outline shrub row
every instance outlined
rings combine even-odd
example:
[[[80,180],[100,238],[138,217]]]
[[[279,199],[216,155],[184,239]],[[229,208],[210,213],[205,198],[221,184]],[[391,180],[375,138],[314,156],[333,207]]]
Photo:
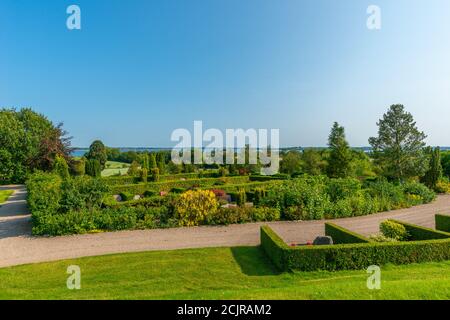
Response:
[[[210,170],[212,171],[209,171],[198,173],[169,174],[165,175],[159,175],[159,182],[171,181],[175,181],[184,179],[188,180],[190,179],[211,178],[215,178],[219,177],[219,172]],[[104,177],[105,182],[109,185],[120,185],[135,184],[140,182],[143,180],[139,177],[129,176],[114,176],[110,177]],[[151,181],[152,176],[148,176],[148,180]]]
[[[366,243],[370,242],[370,240],[361,235],[360,235],[349,230],[332,223],[325,223],[325,234],[333,239],[333,243],[336,244],[362,243]]]
[[[143,194],[145,191],[150,190],[159,192],[163,191],[168,192],[174,188],[209,188],[217,186],[222,186],[228,184],[241,184],[245,183],[249,181],[249,176],[236,176],[234,177],[211,178],[197,179],[186,180],[172,181],[167,181],[147,183],[134,184],[124,185],[117,185],[111,186],[111,192],[114,194],[119,194],[122,192],[128,192],[136,195],[139,194]]]
[[[437,214],[435,217],[436,229],[442,231],[446,232],[450,232],[450,217],[449,215],[445,215]]]
[[[272,230],[267,226],[261,227],[261,245],[263,249],[276,266],[284,271],[296,270],[307,271],[326,270],[331,271],[353,269],[364,269],[371,265],[383,265],[388,263],[401,264],[417,263],[448,260],[450,259],[450,239],[431,240],[407,242],[365,243],[294,247],[290,247]]]

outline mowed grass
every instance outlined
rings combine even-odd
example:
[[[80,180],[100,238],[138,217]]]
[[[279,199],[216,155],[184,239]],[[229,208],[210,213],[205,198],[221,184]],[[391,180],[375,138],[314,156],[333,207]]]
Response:
[[[382,270],[382,290],[369,290],[366,285],[368,275],[365,270],[334,272],[310,272],[280,273],[269,261],[259,247],[240,247],[238,248],[215,248],[135,253],[103,256],[21,266],[0,269],[0,299],[450,299],[450,262],[432,263],[401,266],[385,266]],[[81,269],[81,290],[68,290],[66,286],[67,277],[66,270],[69,265],[78,265]]]
[[[104,177],[112,176],[117,174],[124,175],[127,173],[130,166],[130,164],[126,163],[111,161],[107,161],[105,165],[105,169],[102,171],[101,175]]]
[[[0,204],[1,204],[7,201],[10,196],[14,193],[12,190],[0,190]]]

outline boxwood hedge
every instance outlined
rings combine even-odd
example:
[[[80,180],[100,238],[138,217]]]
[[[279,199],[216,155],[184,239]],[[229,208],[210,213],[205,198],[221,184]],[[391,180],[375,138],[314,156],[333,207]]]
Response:
[[[284,271],[290,271],[294,270],[307,271],[327,270],[329,271],[357,269],[364,269],[371,265],[383,265],[388,263],[397,264],[405,264],[449,260],[450,258],[450,238],[444,239],[407,242],[393,242],[379,243],[375,242],[365,243],[344,244],[317,246],[311,246],[289,247],[268,225],[261,227],[261,244],[262,248],[268,256],[278,268]]]
[[[444,231],[435,230],[428,228],[412,224],[404,222],[391,219],[390,221],[393,221],[404,226],[409,235],[408,240],[413,241],[423,240],[444,239],[450,238],[450,233],[442,232]]]
[[[445,215],[437,214],[435,217],[436,229],[442,231],[446,232],[450,232],[450,217],[449,215]]]
[[[337,225],[330,223],[325,223],[325,234],[333,239],[333,243],[336,244],[360,243],[366,243],[370,242],[370,240],[361,235],[358,234]]]

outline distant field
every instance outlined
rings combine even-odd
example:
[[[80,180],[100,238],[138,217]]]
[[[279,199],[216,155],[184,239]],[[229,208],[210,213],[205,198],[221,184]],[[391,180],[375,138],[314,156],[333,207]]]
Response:
[[[9,197],[13,194],[13,191],[11,190],[0,190],[0,204],[6,202]]]
[[[101,174],[104,178],[105,177],[116,175],[118,174],[123,175],[127,173],[130,166],[130,164],[119,162],[112,161],[108,161],[105,166],[105,168],[102,172]]]
[[[367,285],[367,274],[365,270],[330,272],[308,272],[280,273],[271,263],[259,247],[237,247],[235,248],[216,248],[119,254],[21,266],[0,269],[0,299],[334,299],[442,299],[446,300],[450,298],[450,262],[430,263],[399,266],[388,265],[381,269],[381,290],[368,290]],[[66,270],[69,265],[78,265],[81,271],[81,290],[68,290],[66,286],[67,275]]]

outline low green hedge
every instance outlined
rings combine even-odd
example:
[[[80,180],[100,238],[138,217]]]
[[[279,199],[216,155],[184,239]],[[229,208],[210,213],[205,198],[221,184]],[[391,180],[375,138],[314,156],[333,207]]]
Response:
[[[450,238],[450,233],[445,232],[424,227],[408,223],[391,219],[390,221],[393,221],[399,224],[403,225],[408,233],[408,240],[413,241],[425,240],[444,239]]]
[[[442,231],[446,232],[450,232],[450,217],[449,215],[445,215],[437,214],[435,216],[436,229]]]
[[[157,192],[164,191],[168,192],[174,188],[189,188],[193,187],[204,188],[218,188],[223,189],[222,187],[228,184],[243,184],[249,181],[249,176],[237,176],[235,177],[207,178],[197,179],[184,180],[170,181],[164,181],[144,183],[123,185],[117,185],[111,186],[111,192],[114,194],[119,194],[122,192],[127,192],[135,194],[143,194],[146,190],[159,191]]]
[[[370,242],[370,240],[361,235],[360,235],[349,230],[339,226],[332,223],[325,223],[325,234],[333,239],[333,243],[336,244],[360,243],[366,243]]]
[[[264,251],[277,267],[284,271],[298,270],[301,271],[310,271],[325,270],[332,271],[341,270],[364,269],[371,265],[383,265],[389,263],[400,265],[401,264],[417,263],[450,260],[450,239],[431,240],[410,242],[368,243],[344,244],[316,246],[310,246],[290,247],[272,230],[267,225],[261,228],[261,245]]]
[[[190,179],[211,178],[215,178],[219,177],[218,171],[205,171],[207,172],[193,173],[171,174],[163,175],[159,175],[159,182],[175,181],[179,181],[183,179],[190,180]],[[103,177],[104,181],[109,185],[122,185],[135,184],[141,182],[141,177],[125,176],[113,176],[111,177]],[[149,175],[148,180],[150,181],[152,177]]]

